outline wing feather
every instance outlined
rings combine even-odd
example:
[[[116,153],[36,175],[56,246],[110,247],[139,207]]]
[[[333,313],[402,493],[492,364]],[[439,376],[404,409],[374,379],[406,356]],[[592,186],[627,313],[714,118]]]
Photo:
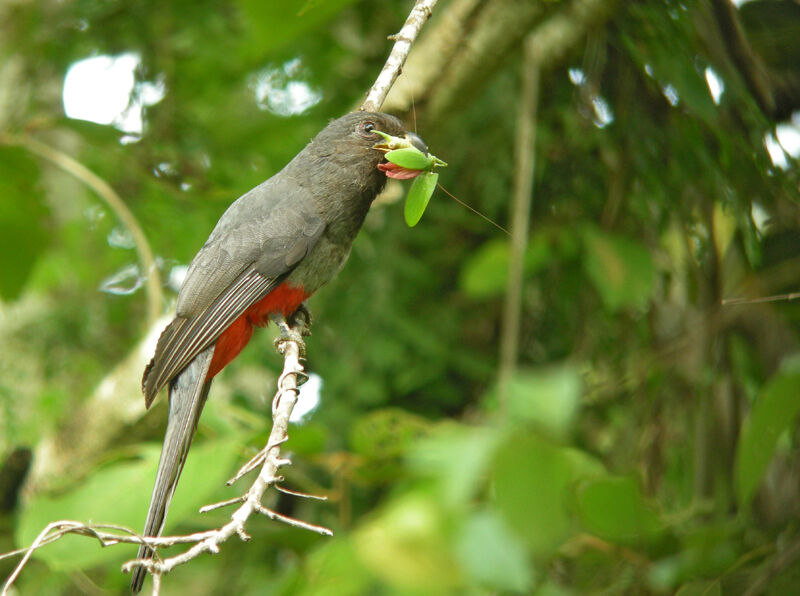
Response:
[[[276,175],[239,198],[226,210],[204,245],[192,261],[178,298],[177,315],[161,335],[153,359],[145,370],[141,385],[148,407],[160,389],[179,373],[202,351],[215,341],[224,330],[250,306],[265,296],[281,282],[315,246],[325,231],[325,224],[309,194],[290,177]]]
[[[213,304],[199,315],[190,319],[178,317],[169,325],[159,340],[155,356],[145,371],[143,379],[143,390],[148,408],[160,389],[192,361],[196,355],[213,343],[222,332],[251,305],[265,296],[282,280],[285,274],[276,278],[266,278],[251,267],[238,277],[235,282],[224,291]]]

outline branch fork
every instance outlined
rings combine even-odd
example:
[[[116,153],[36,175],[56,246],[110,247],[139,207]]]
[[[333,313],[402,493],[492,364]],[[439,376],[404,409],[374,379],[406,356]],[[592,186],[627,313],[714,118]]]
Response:
[[[201,513],[233,505],[240,505],[232,514],[228,523],[204,537],[185,552],[162,560],[150,559],[138,559],[125,562],[122,571],[129,572],[136,566],[145,566],[154,579],[154,590],[161,582],[155,579],[204,552],[215,554],[219,552],[219,545],[235,534],[244,541],[251,539],[245,530],[246,524],[252,514],[260,514],[279,522],[327,536],[334,535],[330,529],[284,515],[267,508],[260,501],[269,486],[275,486],[284,479],[277,473],[280,468],[291,463],[289,459],[281,456],[280,447],[288,438],[289,418],[298,398],[299,386],[307,376],[300,360],[305,348],[303,337],[309,334],[306,317],[293,317],[291,325],[282,317],[273,317],[281,333],[275,348],[284,355],[284,367],[278,381],[278,389],[273,400],[273,427],[265,447],[256,456],[246,463],[228,483],[229,485],[246,474],[261,466],[260,471],[254,482],[245,494],[238,497],[203,507]]]
[[[254,482],[244,494],[234,498],[204,506],[199,511],[203,513],[229,506],[238,505],[229,522],[217,529],[181,536],[143,537],[126,527],[110,525],[89,525],[69,520],[61,520],[49,524],[29,547],[0,555],[0,559],[21,554],[22,558],[0,591],[0,596],[6,596],[19,574],[30,559],[34,551],[68,534],[78,534],[96,538],[104,547],[122,543],[145,544],[154,547],[166,547],[178,544],[191,544],[190,549],[169,558],[137,559],[127,561],[122,567],[123,572],[129,572],[138,566],[145,567],[153,577],[153,595],[159,595],[161,586],[161,576],[205,552],[216,555],[220,550],[220,545],[235,534],[243,541],[249,541],[250,537],[246,530],[246,524],[254,513],[288,525],[327,536],[334,535],[330,529],[284,515],[266,507],[261,502],[264,494],[271,485],[281,492],[299,497],[325,501],[325,497],[301,493],[280,486],[284,479],[278,472],[280,468],[291,463],[289,459],[282,456],[280,446],[288,440],[289,418],[298,398],[299,386],[308,378],[300,361],[305,349],[303,337],[309,335],[308,316],[295,316],[289,324],[281,316],[275,319],[281,334],[276,343],[276,348],[284,357],[284,366],[277,383],[278,387],[273,403],[273,427],[265,447],[253,458],[243,465],[228,485],[261,466],[260,471]]]

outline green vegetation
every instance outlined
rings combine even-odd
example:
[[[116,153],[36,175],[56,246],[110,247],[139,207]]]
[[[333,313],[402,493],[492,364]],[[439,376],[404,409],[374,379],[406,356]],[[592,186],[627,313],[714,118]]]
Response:
[[[444,188],[504,227],[509,227],[517,137],[524,36],[541,35],[531,232],[524,256],[519,363],[500,396],[496,378],[510,251],[508,237],[437,190],[416,228],[406,227],[401,201],[411,182],[392,182],[371,211],[343,272],[309,302],[314,317],[306,367],[324,381],[318,408],[290,430],[287,487],[330,497],[322,503],[268,491],[270,508],[333,529],[330,539],[257,517],[249,523],[250,542],[230,540],[215,557],[203,556],[164,577],[162,594],[379,595],[789,594],[800,584],[799,306],[791,300],[752,301],[800,290],[800,183],[796,158],[764,144],[790,123],[787,95],[771,111],[733,60],[717,2],[567,0],[552,2],[441,0],[397,83],[414,82],[413,101],[399,94],[388,102],[450,166],[436,171]],[[190,261],[229,202],[280,169],[327,121],[356,107],[380,70],[412,3],[352,1],[71,0],[60,2],[4,2],[0,8],[0,457],[7,467],[0,483],[0,551],[27,546],[49,521],[64,519],[142,526],[166,416],[163,399],[146,415],[139,387],[150,297],[167,313],[176,294],[169,273]],[[273,331],[260,333],[214,385],[164,531],[174,535],[224,524],[228,509],[200,515],[199,506],[240,495],[249,479],[223,484],[268,436],[271,394],[282,362],[272,347]],[[71,536],[38,552],[16,583],[21,594],[126,593],[129,578],[118,571],[136,547],[102,548],[90,538]],[[142,134],[65,117],[61,90],[70,65],[91,56],[138,56],[131,106],[144,105]],[[771,86],[796,78],[799,18],[789,2],[757,0],[741,7],[739,17]],[[56,167],[37,142],[83,165],[113,188],[137,221],[155,258],[163,298],[144,282],[141,251],[130,228],[73,167]],[[33,464],[16,507],[7,500],[16,493],[8,457],[17,448],[33,449]],[[433,43],[446,23],[460,23],[463,39],[451,48]],[[557,25],[573,35],[547,37],[542,31]],[[18,559],[3,559],[0,576],[7,577]],[[504,20],[501,42],[485,44]],[[444,61],[431,77],[422,71]]]

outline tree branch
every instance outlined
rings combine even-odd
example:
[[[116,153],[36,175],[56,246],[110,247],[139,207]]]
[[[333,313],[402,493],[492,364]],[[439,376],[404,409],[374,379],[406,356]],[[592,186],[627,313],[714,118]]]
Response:
[[[396,41],[385,64],[372,87],[369,91],[360,109],[364,111],[379,111],[394,82],[400,73],[412,46],[422,27],[431,15],[438,0],[417,0],[404,25],[398,34],[388,37]]]
[[[617,0],[574,0],[560,3],[559,9],[549,10],[541,3],[524,0],[485,0],[476,4],[473,0],[453,0],[447,6],[438,22],[425,31],[408,58],[408,76],[401,79],[387,99],[387,109],[394,112],[404,112],[410,109],[413,97],[418,106],[424,104],[424,117],[433,120],[465,103],[494,74],[505,56],[521,46],[526,37],[533,35],[539,61],[545,69],[550,67],[586,35],[587,30],[604,21],[618,4]]]
[[[276,342],[276,348],[284,357],[283,371],[278,380],[278,389],[273,402],[273,426],[265,448],[238,473],[234,480],[261,464],[260,472],[250,489],[241,497],[201,508],[203,512],[238,503],[242,503],[231,516],[231,521],[211,533],[203,533],[203,537],[184,553],[160,561],[153,559],[140,559],[127,562],[123,566],[123,571],[130,572],[135,566],[145,566],[154,578],[154,595],[160,587],[160,576],[193,559],[203,552],[219,553],[219,545],[235,534],[245,541],[251,539],[245,531],[246,522],[253,513],[259,513],[290,525],[328,536],[333,535],[329,529],[279,514],[264,507],[260,504],[264,493],[269,486],[283,481],[277,470],[291,462],[281,456],[280,445],[288,439],[288,426],[291,413],[297,401],[299,386],[306,377],[300,358],[306,349],[302,337],[308,334],[307,321],[295,321],[291,328],[283,318],[275,316],[274,320],[281,331],[281,337]]]
[[[0,596],[6,596],[35,550],[53,542],[68,534],[77,534],[96,538],[104,547],[124,543],[147,544],[154,547],[165,547],[181,544],[192,544],[190,548],[182,553],[163,560],[141,559],[129,561],[123,565],[123,571],[130,572],[135,566],[145,566],[153,576],[153,595],[159,594],[162,576],[176,567],[193,559],[205,552],[219,553],[219,545],[235,534],[243,540],[250,540],[245,528],[248,519],[255,513],[264,515],[275,521],[324,535],[333,535],[329,529],[280,514],[263,506],[260,501],[268,487],[280,483],[283,479],[277,472],[291,461],[281,456],[280,447],[288,438],[289,418],[296,403],[300,385],[306,376],[300,360],[305,348],[302,336],[308,334],[308,322],[297,317],[290,326],[281,317],[276,320],[282,335],[276,342],[276,348],[284,357],[283,371],[278,380],[278,388],[273,401],[273,426],[265,448],[236,474],[237,479],[260,465],[261,470],[250,488],[240,497],[203,507],[201,513],[231,505],[239,504],[228,523],[217,529],[185,535],[162,537],[142,537],[132,530],[121,526],[89,524],[68,520],[56,521],[46,526],[29,547],[0,555],[0,559],[22,554],[22,559],[4,584]],[[290,494],[319,499],[325,498],[282,489]]]
[[[452,0],[437,16],[417,41],[406,62],[406,76],[399,78],[391,89],[384,104],[384,110],[394,113],[406,112],[410,109],[414,101],[422,99],[442,76],[447,66],[461,48],[471,21],[481,8],[482,0]]]
[[[770,117],[774,116],[776,109],[775,99],[770,84],[768,71],[758,55],[752,50],[738,17],[736,7],[728,0],[712,0],[711,5],[717,21],[718,27],[730,57],[744,80],[746,85],[764,114]]]

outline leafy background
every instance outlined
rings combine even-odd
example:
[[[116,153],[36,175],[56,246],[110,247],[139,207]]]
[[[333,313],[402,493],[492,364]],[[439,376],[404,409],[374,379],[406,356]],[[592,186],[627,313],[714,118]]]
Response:
[[[798,307],[791,300],[722,305],[724,298],[752,299],[798,290],[798,162],[774,145],[775,136],[797,134],[789,115],[763,109],[726,51],[718,12],[701,2],[538,2],[442,0],[402,76],[418,84],[413,105],[398,99],[394,107],[448,164],[439,181],[451,192],[503,225],[509,221],[524,36],[560,23],[573,36],[542,58],[530,237],[525,255],[519,363],[501,401],[496,390],[498,351],[509,254],[507,237],[437,191],[419,226],[406,228],[396,186],[373,208],[342,274],[310,302],[315,319],[307,367],[323,379],[320,406],[290,432],[293,466],[285,472],[290,487],[329,495],[326,504],[272,494],[271,507],[334,529],[331,540],[259,519],[250,524],[251,543],[227,543],[218,556],[198,559],[167,576],[163,593],[314,594],[787,594],[800,582],[798,412]],[[356,107],[377,74],[411,3],[341,0],[324,2],[70,0],[2,3],[0,15],[0,352],[1,550],[24,546],[50,521],[66,518],[141,527],[164,425],[163,402],[145,415],[137,380],[147,354],[140,344],[151,333],[144,285],[129,293],[101,291],[104,281],[138,263],[127,229],[88,186],[31,149],[37,141],[83,164],[111,186],[129,207],[157,258],[165,313],[176,296],[170,270],[190,260],[230,201],[280,168],[326,121]],[[280,364],[264,331],[216,383],[171,511],[167,532],[190,532],[221,523],[226,513],[198,515],[198,506],[233,495],[222,483],[266,438],[271,390]],[[135,98],[150,83],[163,88],[163,99],[145,107],[142,135],[65,117],[60,96],[69,65],[90,56],[137,54]],[[23,594],[125,593],[128,579],[118,566],[135,554],[132,547],[101,548],[86,538],[71,537],[40,551],[17,582]],[[795,80],[799,19],[793,2],[763,0],[744,4],[738,14],[755,51],[778,82]],[[319,102],[292,116],[259,100],[254,90],[259,76],[269,76],[278,91],[299,80],[317,93]],[[443,60],[428,44],[449,18],[461,23],[463,39]],[[725,87],[716,101],[707,82],[709,67]],[[426,80],[413,65],[445,62]],[[15,562],[3,559],[0,572],[7,576]],[[490,44],[493,22],[504,34]]]

